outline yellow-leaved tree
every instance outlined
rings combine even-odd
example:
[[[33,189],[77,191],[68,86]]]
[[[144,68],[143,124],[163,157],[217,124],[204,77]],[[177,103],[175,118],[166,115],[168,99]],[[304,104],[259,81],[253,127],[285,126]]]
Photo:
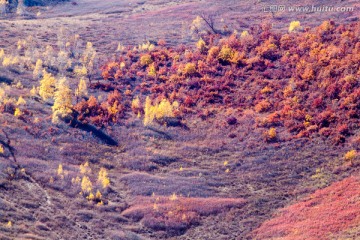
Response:
[[[148,41],[142,44],[138,45],[138,49],[141,51],[150,51],[154,50],[155,46],[155,45],[152,44]]]
[[[201,38],[200,38],[197,43],[196,45],[197,47],[200,51],[200,52],[204,52],[206,48],[206,44],[204,40]]]
[[[155,116],[157,119],[161,119],[165,117],[174,117],[174,108],[172,104],[166,99],[163,99],[156,107]]]
[[[15,104],[18,105],[25,105],[26,103],[26,101],[21,95],[18,99],[17,103]]]
[[[4,49],[0,49],[0,61],[4,58],[5,54],[5,53]],[[0,0],[0,1],[1,1],[2,0]]]
[[[297,31],[302,29],[300,22],[301,21],[292,21],[289,26],[289,30],[288,28],[289,33]]]
[[[51,73],[49,73],[45,70],[43,70],[43,77],[40,81],[39,95],[43,98],[42,99],[46,101],[47,100],[53,97],[55,90],[56,79],[53,77]]]
[[[190,28],[191,33],[192,35],[196,35],[200,33],[202,29],[203,23],[203,19],[199,16],[197,16],[192,22]]]
[[[152,65],[149,65],[148,70],[148,76],[155,78],[157,74],[155,65],[154,64],[150,64]]]
[[[240,36],[242,38],[248,37],[249,36],[249,32],[246,30],[242,31],[242,32]]]
[[[89,162],[85,162],[85,163],[80,165],[79,168],[80,169],[80,173],[84,175],[89,174],[91,173],[91,169],[89,165]]]
[[[179,102],[175,101],[171,104],[168,99],[164,99],[158,104],[152,105],[151,100],[148,95],[145,102],[144,113],[144,124],[145,126],[149,125],[156,119],[160,120],[167,117],[174,117],[174,110],[176,110],[179,106]]]
[[[86,82],[84,78],[81,78],[79,82],[78,86],[75,92],[75,96],[78,98],[86,97],[88,94],[88,92]]]
[[[68,85],[67,81],[65,77],[64,77],[59,80],[59,81],[56,86],[56,90],[54,94],[54,104],[52,108],[53,114],[53,115],[52,119],[53,123],[58,123],[60,118],[63,119],[70,115],[72,112],[71,107],[72,109],[72,101],[71,90]]]
[[[98,178],[98,182],[101,183],[102,187],[105,188],[109,186],[110,184],[110,180],[108,176],[107,172],[105,168],[101,168],[99,172]]]
[[[353,164],[353,160],[356,158],[357,154],[356,150],[353,150],[349,151],[344,155],[344,159],[347,161],[349,161],[351,165]]]
[[[57,171],[57,174],[60,175],[58,176],[63,175],[63,173],[64,173],[62,164],[59,164]]]
[[[144,124],[145,126],[150,125],[153,121],[155,116],[154,109],[152,105],[151,100],[149,96],[147,96],[145,102],[144,113],[145,115],[144,120]]]
[[[81,183],[81,188],[83,193],[89,193],[91,192],[93,187],[91,182],[89,178],[87,176],[83,176]]]

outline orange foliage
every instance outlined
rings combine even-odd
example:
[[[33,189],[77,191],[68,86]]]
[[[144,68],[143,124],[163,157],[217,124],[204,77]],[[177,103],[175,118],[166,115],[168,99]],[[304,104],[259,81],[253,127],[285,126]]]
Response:
[[[101,70],[106,81],[95,86],[108,90],[116,89],[123,92],[125,88],[127,93],[118,103],[123,113],[132,110],[130,101],[138,95],[142,98],[150,94],[152,99],[160,99],[176,91],[171,100],[183,104],[181,109],[183,116],[187,114],[197,114],[202,118],[213,109],[236,108],[252,109],[259,113],[279,113],[278,118],[271,117],[267,120],[270,124],[283,125],[296,137],[307,137],[317,133],[337,144],[342,143],[360,128],[360,86],[357,80],[360,76],[360,44],[358,40],[360,32],[360,22],[354,22],[337,26],[330,20],[318,27],[300,32],[282,35],[272,30],[267,26],[255,27],[246,36],[239,39],[234,35],[221,39],[215,35],[202,36],[206,46],[203,52],[184,46],[172,47],[158,46],[143,60],[143,64],[139,63],[144,55],[136,51],[129,51],[120,56],[119,61],[106,63]],[[305,119],[306,113],[314,117],[310,122]],[[100,111],[100,119],[107,118],[107,114]],[[346,131],[342,128],[343,123],[349,126]],[[268,89],[264,83],[272,82]],[[150,63],[150,54],[152,63],[148,66],[146,64]],[[115,118],[120,119],[123,114]]]
[[[260,102],[254,107],[256,112],[263,112],[267,111],[270,107],[270,104],[268,100],[264,100]]]

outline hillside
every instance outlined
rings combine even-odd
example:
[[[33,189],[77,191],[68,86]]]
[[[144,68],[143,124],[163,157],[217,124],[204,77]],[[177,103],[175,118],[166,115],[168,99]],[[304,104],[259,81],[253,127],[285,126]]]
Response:
[[[359,193],[360,145],[360,26],[358,1],[303,1],[303,5],[333,5],[341,7],[354,6],[354,12],[265,12],[266,7],[282,3],[271,1],[212,1],[197,0],[175,1],[102,1],[80,0],[48,6],[31,6],[20,16],[13,12],[0,16],[0,142],[0,239],[253,239],[357,239],[360,235]],[[286,1],[286,7],[300,4],[294,1]]]

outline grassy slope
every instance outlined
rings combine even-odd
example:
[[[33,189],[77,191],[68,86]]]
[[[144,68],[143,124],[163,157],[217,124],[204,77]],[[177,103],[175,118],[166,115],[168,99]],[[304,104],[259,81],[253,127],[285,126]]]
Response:
[[[189,131],[176,128],[157,126],[156,129],[165,133],[146,128],[135,116],[131,116],[123,125],[113,128],[110,134],[121,142],[121,146],[116,148],[106,146],[86,133],[67,127],[59,129],[53,126],[47,118],[51,113],[50,108],[27,97],[28,107],[42,120],[30,129],[26,128],[28,124],[8,114],[1,114],[2,128],[9,132],[19,161],[26,171],[19,179],[7,182],[5,172],[10,163],[3,157],[0,163],[1,173],[0,191],[1,203],[1,238],[46,239],[83,239],[91,237],[95,239],[141,239],[140,235],[153,239],[237,239],[251,238],[251,231],[279,209],[320,188],[357,172],[359,167],[347,168],[341,166],[341,156],[350,146],[334,146],[319,139],[302,139],[264,145],[261,131],[249,131],[251,119],[244,116],[236,126],[222,126],[222,122],[217,119],[208,119],[205,123],[196,118],[188,119]],[[197,11],[204,9],[222,9],[223,16],[232,16],[234,24],[239,20],[243,29],[251,25],[253,20],[260,21],[271,20],[271,15],[260,13],[248,3],[235,2],[231,9],[222,1],[212,2],[191,3],[163,8],[159,6],[145,8],[117,7],[122,14],[108,10],[94,13],[91,7],[80,10],[74,6],[66,5],[53,8],[43,14],[39,20],[21,20],[1,21],[0,26],[3,40],[1,48],[13,45],[17,40],[30,34],[38,36],[41,41],[56,42],[54,30],[60,26],[67,26],[87,40],[94,41],[95,45],[104,56],[110,55],[117,45],[118,40],[128,43],[144,40],[144,32],[148,38],[165,38],[169,43],[188,42],[190,37],[181,35],[181,21],[191,21]],[[211,215],[201,215],[197,227],[193,227],[181,236],[173,236],[173,232],[151,230],[120,212],[132,205],[136,196],[148,196],[153,193],[167,196],[175,192],[198,199],[204,197],[231,198],[246,199],[247,204]],[[99,207],[89,204],[78,195],[79,187],[70,185],[71,177],[79,175],[78,166],[88,160],[94,172],[92,178],[96,178],[97,171],[101,166],[108,169],[112,187],[105,197],[109,204]],[[320,19],[328,19],[329,15],[302,15],[284,14],[275,20],[277,28],[286,29],[291,19],[301,18],[303,25],[318,25]],[[24,86],[29,90],[33,83],[32,76],[25,72],[17,73],[2,70],[1,74],[13,79],[21,79]],[[60,162],[70,174],[64,180],[56,178],[56,169]],[[3,227],[8,220],[13,220],[14,228]],[[321,176],[313,177],[317,168],[323,168]],[[14,90],[14,96],[26,94],[24,90]],[[69,9],[71,18],[60,17]],[[346,21],[346,16],[338,14],[338,21]],[[226,173],[225,160],[229,162],[230,173]],[[244,8],[252,9],[239,19]],[[163,165],[164,157],[175,159]],[[229,138],[229,134],[236,134],[237,138]],[[54,177],[54,183],[49,183],[50,176]],[[78,1],[80,6],[86,6],[85,2]],[[334,171],[332,164],[341,168]]]

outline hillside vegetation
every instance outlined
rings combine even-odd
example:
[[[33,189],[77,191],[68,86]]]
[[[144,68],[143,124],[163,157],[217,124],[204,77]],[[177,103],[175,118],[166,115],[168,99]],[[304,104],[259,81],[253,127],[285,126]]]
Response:
[[[0,52],[0,239],[224,239],[358,239],[360,223],[359,198],[360,98],[360,22],[355,17],[321,21],[316,25],[275,15],[267,22],[251,11],[236,25],[236,17],[226,19],[203,12],[195,15],[190,11],[209,7],[229,10],[221,0],[215,4],[190,0],[185,2],[98,2],[93,5],[86,1],[64,4],[50,8],[26,7],[26,14],[7,13],[0,23],[2,40]],[[184,37],[180,39],[175,33],[163,34],[180,11],[185,23]],[[143,23],[161,17],[170,21],[166,27]],[[287,23],[281,27],[271,24],[277,18]],[[247,26],[251,13],[259,17]],[[232,7],[249,6],[240,1]],[[153,35],[144,37],[154,26]]]

